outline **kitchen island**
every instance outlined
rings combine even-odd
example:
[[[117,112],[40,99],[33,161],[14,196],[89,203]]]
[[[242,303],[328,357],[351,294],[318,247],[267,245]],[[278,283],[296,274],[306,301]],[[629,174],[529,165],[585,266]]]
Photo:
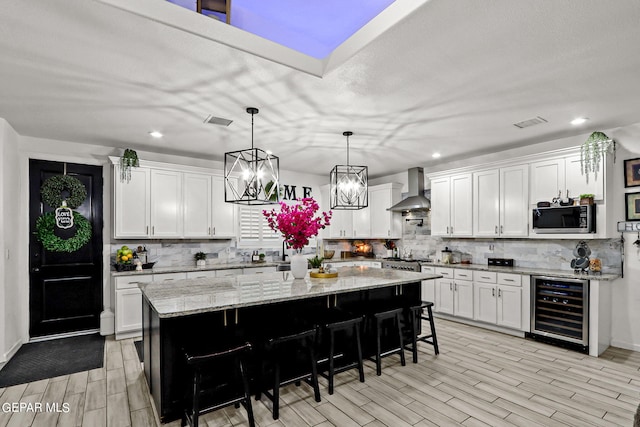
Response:
[[[339,277],[330,279],[317,279],[309,278],[294,280],[289,271],[254,275],[246,274],[233,277],[192,279],[165,282],[140,284],[143,296],[143,339],[145,375],[161,420],[166,422],[179,417],[183,390],[183,380],[186,376],[181,347],[185,340],[214,340],[222,336],[228,336],[230,331],[237,336],[250,335],[264,319],[285,314],[291,311],[312,313],[317,309],[329,307],[358,307],[400,296],[420,302],[420,284],[422,280],[436,279],[442,276],[434,274],[362,267],[345,267],[339,269]]]

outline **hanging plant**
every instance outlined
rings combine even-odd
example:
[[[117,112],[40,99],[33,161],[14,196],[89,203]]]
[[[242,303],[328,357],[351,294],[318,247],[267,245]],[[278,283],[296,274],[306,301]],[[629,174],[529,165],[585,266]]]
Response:
[[[605,134],[602,132],[593,132],[581,146],[581,173],[586,176],[587,184],[589,181],[589,173],[593,172],[596,179],[600,167],[600,163],[605,153],[612,153],[614,156],[614,164],[615,162],[615,142]]]
[[[52,252],[76,252],[88,243],[92,236],[92,227],[89,221],[77,212],[73,212],[73,221],[76,231],[75,235],[68,239],[63,239],[55,235],[56,221],[54,212],[48,212],[38,218],[36,222],[36,233],[38,240],[42,243],[44,248]]]
[[[131,167],[139,167],[139,161],[138,156],[136,151],[131,149],[125,149],[124,153],[120,160],[120,169],[121,177],[120,175],[121,182],[129,182],[131,178]]]
[[[87,194],[86,189],[82,182],[73,176],[65,175],[53,176],[44,181],[41,187],[41,195],[44,202],[52,208],[57,208],[63,205],[64,200],[68,208],[74,209],[81,205],[86,198]],[[66,198],[62,196],[62,192],[66,190],[70,196]]]

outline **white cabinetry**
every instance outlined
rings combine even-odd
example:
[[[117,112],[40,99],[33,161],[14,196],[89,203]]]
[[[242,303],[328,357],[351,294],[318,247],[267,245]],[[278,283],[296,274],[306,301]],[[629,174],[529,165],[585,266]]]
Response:
[[[436,312],[451,314],[455,316],[469,318],[473,318],[473,289],[472,282],[461,276],[455,277],[456,270],[449,268],[435,268],[436,274],[441,274],[444,278],[435,280],[435,297],[434,308]]]
[[[203,174],[184,173],[184,184],[183,211],[184,225],[184,237],[188,238],[209,237],[211,233],[211,219],[212,203],[211,176]]]
[[[367,238],[371,236],[372,228],[371,220],[372,214],[371,193],[368,198],[369,200],[369,206],[365,208],[358,210],[352,211],[352,217],[351,221],[352,227],[352,238]]]
[[[564,198],[568,195],[573,198],[577,198],[581,194],[595,194],[595,200],[604,200],[604,173],[603,168],[606,160],[603,158],[600,164],[600,169],[596,177],[594,174],[590,174],[588,183],[585,175],[582,175],[580,158],[579,154],[571,156],[552,158],[547,160],[531,163],[531,192],[530,203],[535,204],[540,201],[550,201],[559,195]]]
[[[182,237],[183,233],[182,200],[182,173],[174,171],[151,169],[151,237]]]
[[[524,237],[528,235],[528,164],[477,172],[473,174],[473,235],[479,237]]]
[[[151,188],[150,169],[141,167],[131,169],[131,180],[123,183],[120,179],[120,166],[116,165],[114,169],[114,237],[119,238],[145,238],[149,235],[151,200],[150,192]]]
[[[402,222],[401,213],[386,210],[397,203],[401,200],[401,184],[393,183],[369,187],[370,223],[371,230],[370,237],[375,238],[402,238]],[[354,230],[358,223],[354,221]]]
[[[232,203],[225,203],[225,184],[223,176],[212,176],[212,211],[211,216],[212,220],[211,229],[211,236],[221,238],[230,238],[236,236],[237,213],[236,205]]]
[[[436,178],[431,181],[431,200],[432,204],[431,217],[432,235],[442,236],[457,237],[472,236],[473,232],[472,225],[472,174],[463,174]]]
[[[331,222],[329,228],[330,233],[329,234],[331,238],[353,238],[353,216],[352,211],[348,210],[333,210],[332,215]]]
[[[519,330],[522,329],[522,280],[521,276],[517,274],[501,273],[494,273],[478,271],[474,271],[474,310],[475,314],[474,319],[485,322]]]
[[[126,338],[141,335],[142,321],[142,299],[141,292],[138,286],[139,283],[147,283],[152,281],[152,275],[147,275],[118,277],[114,278],[115,296],[115,329],[116,339]]]

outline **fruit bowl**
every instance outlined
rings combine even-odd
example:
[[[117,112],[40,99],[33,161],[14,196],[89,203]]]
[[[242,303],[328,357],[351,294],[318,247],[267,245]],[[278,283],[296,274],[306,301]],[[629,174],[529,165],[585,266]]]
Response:
[[[335,254],[335,250],[325,250],[324,253],[324,259],[331,259]]]

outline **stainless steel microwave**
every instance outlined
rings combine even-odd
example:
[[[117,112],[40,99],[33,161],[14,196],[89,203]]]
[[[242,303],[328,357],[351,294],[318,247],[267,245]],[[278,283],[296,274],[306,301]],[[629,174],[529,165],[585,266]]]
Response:
[[[539,234],[552,234],[591,233],[595,233],[596,229],[595,224],[595,205],[581,205],[579,206],[566,206],[539,208],[533,209],[532,216],[533,232]]]

